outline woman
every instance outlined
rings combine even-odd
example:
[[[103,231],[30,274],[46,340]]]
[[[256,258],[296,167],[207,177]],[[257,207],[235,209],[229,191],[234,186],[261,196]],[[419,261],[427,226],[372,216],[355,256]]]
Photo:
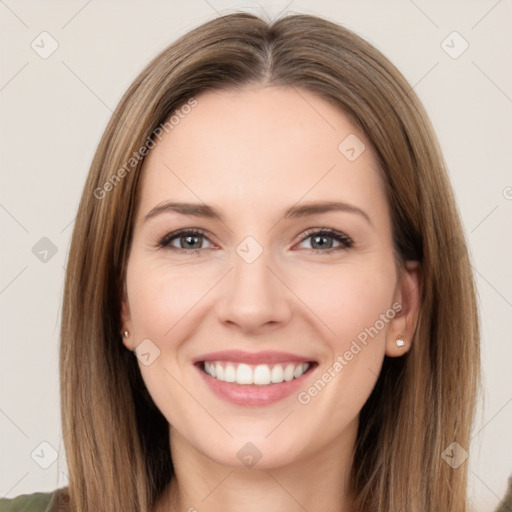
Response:
[[[154,59],[130,86],[108,125],[92,163],[76,219],[66,276],[60,352],[62,424],[70,478],[69,487],[44,496],[49,509],[88,511],[262,510],[411,511],[466,511],[467,456],[479,377],[479,335],[474,284],[462,227],[437,141],[422,105],[402,75],[381,53],[349,30],[309,14],[289,16],[269,24],[254,15],[239,13],[217,18],[189,32]]]

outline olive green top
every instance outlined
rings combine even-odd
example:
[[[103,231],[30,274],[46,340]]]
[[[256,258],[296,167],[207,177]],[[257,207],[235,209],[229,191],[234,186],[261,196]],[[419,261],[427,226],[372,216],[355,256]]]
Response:
[[[39,492],[28,494],[20,495],[12,499],[0,498],[0,512],[55,512],[59,510],[58,506],[58,502],[64,503],[66,499],[57,500],[64,496],[67,489],[62,488],[54,491],[45,493]],[[507,494],[494,512],[512,512],[512,477],[510,477],[508,483],[508,489]],[[60,510],[66,510],[65,507]]]
[[[3,498],[0,499],[0,512],[56,512],[60,510],[66,510],[65,506],[62,508],[66,501],[65,496],[67,488],[62,488],[49,492],[37,492],[29,494],[23,494],[11,499]]]
[[[506,496],[503,499],[498,507],[495,512],[512,512],[512,475],[508,480],[508,488]]]

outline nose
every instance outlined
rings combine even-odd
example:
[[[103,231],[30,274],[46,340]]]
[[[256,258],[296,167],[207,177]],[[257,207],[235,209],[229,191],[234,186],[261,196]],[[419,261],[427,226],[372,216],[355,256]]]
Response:
[[[223,280],[216,308],[219,321],[236,326],[245,333],[252,333],[267,329],[271,326],[281,326],[289,321],[292,309],[290,302],[294,296],[286,284],[286,277],[279,270],[270,255],[270,251],[265,250],[252,262],[242,252],[233,254],[233,268]]]

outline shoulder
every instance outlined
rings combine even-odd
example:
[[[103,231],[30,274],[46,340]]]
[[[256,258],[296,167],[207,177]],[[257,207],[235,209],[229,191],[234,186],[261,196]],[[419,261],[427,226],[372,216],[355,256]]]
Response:
[[[29,494],[23,494],[11,499],[3,498],[0,499],[0,512],[47,512],[62,511],[66,510],[65,506],[67,502],[67,488],[62,488],[49,492],[37,492]]]

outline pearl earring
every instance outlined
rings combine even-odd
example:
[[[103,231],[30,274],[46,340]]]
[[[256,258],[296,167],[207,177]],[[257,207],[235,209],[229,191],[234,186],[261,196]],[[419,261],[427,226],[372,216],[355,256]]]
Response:
[[[400,335],[395,341],[397,346],[399,347],[403,347],[405,343],[405,342],[402,335]]]
[[[124,331],[122,334],[124,338],[128,338],[129,337],[129,333],[128,331]]]

